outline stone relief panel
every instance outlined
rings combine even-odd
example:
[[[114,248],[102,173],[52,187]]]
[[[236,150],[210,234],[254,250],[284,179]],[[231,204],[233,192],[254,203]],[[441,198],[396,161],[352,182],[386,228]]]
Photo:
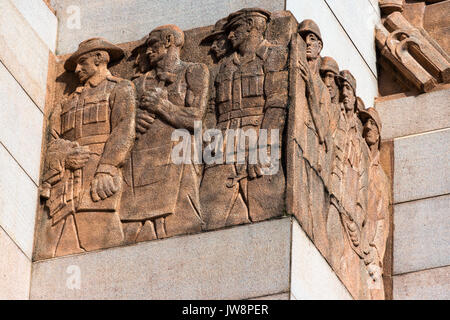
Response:
[[[383,299],[383,262],[389,226],[390,183],[380,164],[381,123],[374,107],[366,109],[356,92],[357,81],[349,70],[341,70],[333,58],[319,55],[324,45],[319,26],[312,20],[297,22],[289,11],[271,13],[258,8],[246,8],[233,13],[211,26],[184,31],[173,25],[159,26],[139,41],[115,45],[102,38],[89,39],[81,43],[76,53],[60,57],[57,73],[54,105],[48,115],[40,190],[41,198],[34,255],[37,260],[192,233],[293,215],[356,299]]]
[[[428,1],[380,0],[379,3],[382,14],[382,23],[376,27],[376,44],[380,54],[379,62],[381,66],[379,81],[381,95],[387,95],[400,92],[413,92],[417,93],[428,92],[441,84],[448,84],[450,80],[450,62],[448,40],[448,19],[446,19],[450,13],[450,1]]]

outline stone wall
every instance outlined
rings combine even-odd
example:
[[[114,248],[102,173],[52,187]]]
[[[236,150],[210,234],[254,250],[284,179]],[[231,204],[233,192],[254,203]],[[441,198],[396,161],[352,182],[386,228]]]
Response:
[[[1,253],[0,264],[0,299],[28,299],[29,295],[32,250],[33,244],[41,152],[41,143],[46,95],[49,58],[54,53],[56,42],[57,18],[41,0],[0,0],[0,164],[0,249]]]
[[[274,299],[278,300],[299,299],[353,299],[349,293],[328,264],[294,219],[290,217],[216,231],[166,239],[123,247],[36,262],[33,267],[31,291],[31,299],[260,299]]]
[[[421,95],[406,97],[391,97],[391,100],[378,101],[376,105],[383,122],[382,137],[393,140],[394,175],[393,184],[394,219],[393,232],[393,299],[449,299],[450,288],[449,284],[450,246],[450,223],[448,218],[450,205],[450,181],[448,177],[450,148],[450,111],[448,103],[450,96],[450,89],[445,89]]]

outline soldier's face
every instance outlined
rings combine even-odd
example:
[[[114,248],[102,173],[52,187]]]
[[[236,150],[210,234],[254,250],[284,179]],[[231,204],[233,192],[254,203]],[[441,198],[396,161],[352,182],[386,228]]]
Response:
[[[336,96],[338,88],[335,79],[335,75],[334,73],[330,71],[326,71],[323,75],[322,78],[324,83],[328,89],[330,94],[330,97],[333,98]]]
[[[151,33],[149,38],[147,41],[147,51],[146,51],[150,64],[150,65],[154,66],[157,62],[164,58],[164,57],[167,53],[167,48],[166,44],[161,38],[161,33],[158,31],[156,31]]]
[[[378,127],[373,119],[369,119],[365,124],[364,126],[363,135],[368,145],[370,146],[375,144],[378,143],[379,137],[380,136]]]
[[[356,98],[353,89],[350,84],[346,81],[345,81],[342,87],[342,100],[346,111],[350,111],[354,110],[354,107],[356,102]]]
[[[248,39],[250,33],[249,30],[249,25],[244,21],[237,21],[231,28],[231,30],[228,37],[233,48],[236,49]]]
[[[98,67],[95,62],[95,57],[91,55],[87,54],[85,54],[80,57],[77,62],[77,68],[76,66],[75,72],[79,79],[82,84],[83,82],[83,84],[89,79],[97,73]]]
[[[322,48],[322,43],[320,39],[313,33],[308,33],[306,36],[305,40],[306,46],[306,56],[308,60],[310,60],[318,58]]]
[[[225,35],[219,35],[213,42],[211,46],[211,51],[217,59],[218,60],[219,60],[225,55],[227,50],[226,47],[226,43],[227,39]]]

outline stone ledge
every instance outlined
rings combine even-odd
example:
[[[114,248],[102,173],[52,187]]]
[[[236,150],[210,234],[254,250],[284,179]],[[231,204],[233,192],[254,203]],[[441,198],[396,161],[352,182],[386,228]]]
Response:
[[[147,242],[134,245],[34,262],[32,268],[31,299],[262,299],[275,299],[288,300],[294,290],[299,299],[351,299],[350,295],[328,264],[302,230],[294,218],[285,218],[272,220],[220,230]],[[76,274],[80,275],[80,289],[71,289],[67,286]]]
[[[416,96],[406,97],[402,97],[397,99],[382,101],[376,103],[376,108],[379,113],[383,124],[382,133],[382,139],[388,139],[397,138],[441,129],[450,127],[450,108],[448,107],[450,99],[450,88],[448,88]]]
[[[291,217],[221,230],[148,242],[126,247],[113,248],[101,251],[59,258],[33,263],[31,299],[244,299],[272,295],[289,290],[290,245],[291,233]],[[71,275],[65,272],[69,266],[75,266],[79,268],[81,276],[81,290],[71,290],[66,287],[66,281]]]

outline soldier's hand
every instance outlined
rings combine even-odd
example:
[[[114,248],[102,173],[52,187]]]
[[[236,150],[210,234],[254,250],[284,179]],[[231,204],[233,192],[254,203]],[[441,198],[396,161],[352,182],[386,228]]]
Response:
[[[91,196],[93,201],[96,202],[100,200],[103,200],[115,194],[119,190],[120,186],[119,177],[114,177],[109,174],[105,173],[97,173],[91,185]]]
[[[308,85],[311,81],[311,73],[309,67],[310,66],[305,65],[303,61],[301,60],[299,60],[299,67],[302,78],[306,83]]]
[[[154,122],[155,118],[150,114],[146,111],[141,109],[138,109],[136,113],[136,128],[137,132],[144,134],[150,127],[153,122]]]
[[[143,93],[143,94],[140,101],[140,107],[150,112],[155,114],[159,112],[159,110],[160,106],[164,104],[164,103],[167,99],[167,91],[164,90],[160,88],[152,88]]]
[[[68,153],[65,160],[66,168],[70,169],[71,170],[75,170],[80,169],[84,167],[88,161],[90,157],[90,153],[88,148],[86,147],[77,147],[72,150],[72,151]]]

